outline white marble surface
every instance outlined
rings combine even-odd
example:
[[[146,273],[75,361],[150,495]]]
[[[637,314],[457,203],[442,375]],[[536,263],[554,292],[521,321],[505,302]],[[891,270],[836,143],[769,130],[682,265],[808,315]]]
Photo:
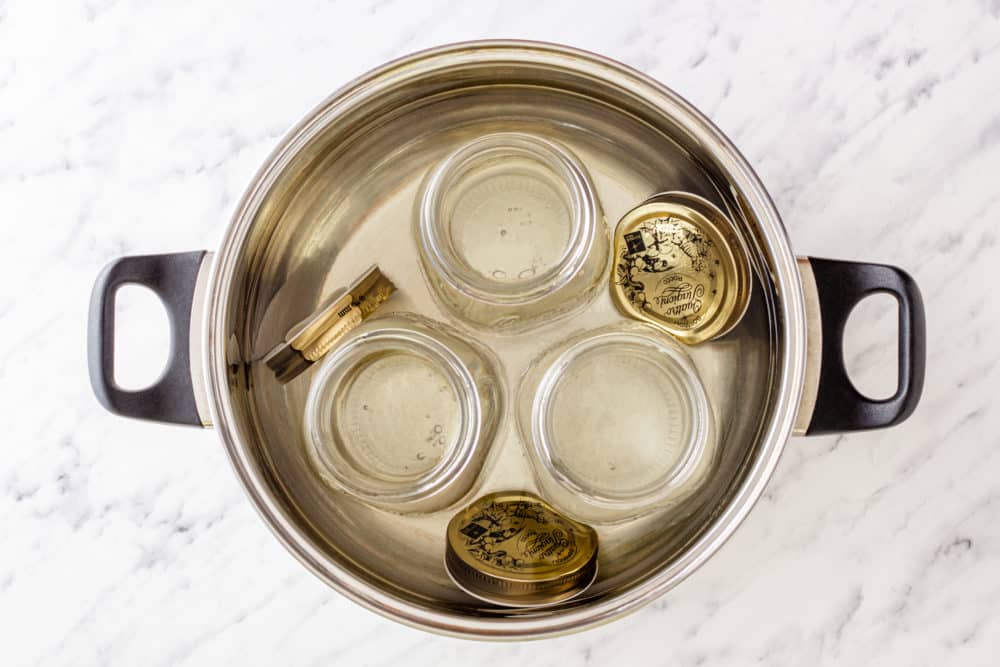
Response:
[[[771,664],[988,665],[1000,647],[1000,417],[994,396],[1000,388],[997,221],[1000,217],[1000,2],[991,1],[814,3],[785,0],[757,5],[718,2],[628,3],[457,2],[453,0],[351,2],[0,0],[0,350],[0,663],[9,664],[416,664]],[[323,97],[354,76],[394,56],[443,42],[501,36],[545,39],[576,45],[618,58],[655,76],[705,110],[739,145],[772,191],[799,253],[894,262],[910,269],[923,288],[929,320],[929,363],[924,401],[911,421],[890,431],[792,441],[762,502],[716,558],[658,604],[599,630],[545,642],[489,645],[436,637],[386,621],[333,593],[297,564],[271,536],[241,492],[214,434],[116,419],[95,404],[85,373],[85,323],[88,293],[100,265],[122,254],[209,248],[217,243],[241,189],[284,130]],[[864,386],[885,386],[893,370],[889,311],[866,308],[850,360]],[[155,343],[165,338],[150,315],[135,326]]]

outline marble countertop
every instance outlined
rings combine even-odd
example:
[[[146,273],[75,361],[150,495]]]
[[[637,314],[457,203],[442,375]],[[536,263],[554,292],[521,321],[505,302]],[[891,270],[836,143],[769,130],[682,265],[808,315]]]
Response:
[[[0,0],[0,316],[0,648],[3,664],[351,664],[764,664],[995,665],[1000,632],[1000,377],[997,221],[1000,215],[1000,4],[995,0],[932,3],[692,2],[582,3],[421,1],[333,2],[70,0],[58,3]],[[213,248],[249,178],[286,129],[328,93],[382,61],[428,46],[489,36],[557,41],[602,53],[648,72],[702,108],[739,146],[771,190],[798,253],[895,263],[910,270],[923,289],[928,317],[928,372],[923,402],[908,423],[882,432],[792,440],[762,501],[718,556],[659,602],[609,626],[552,641],[491,645],[437,637],[387,621],[334,593],[301,567],[272,537],[239,487],[215,433],[113,418],[96,404],[86,377],[85,326],[89,290],[101,265],[120,255]],[[859,310],[848,358],[860,386],[882,392],[894,375],[892,310],[874,305]],[[142,338],[166,348],[161,312],[137,319]],[[136,372],[158,368],[138,350],[122,351]]]

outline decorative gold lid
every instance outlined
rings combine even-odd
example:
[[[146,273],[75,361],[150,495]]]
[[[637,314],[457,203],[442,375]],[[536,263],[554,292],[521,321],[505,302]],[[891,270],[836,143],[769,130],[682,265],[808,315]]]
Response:
[[[750,297],[750,270],[746,247],[725,214],[707,200],[689,193],[670,192],[656,195],[625,214],[617,226],[614,242],[615,269],[611,275],[611,290],[615,303],[624,314],[650,323],[668,332],[684,343],[694,344],[720,336],[732,329],[745,313]]]
[[[493,493],[481,498],[452,518],[447,528],[446,569],[456,585],[475,597],[500,605],[518,607],[542,606],[570,599],[585,590],[595,579],[597,571],[598,537],[592,528],[563,516],[535,495],[521,491]]]

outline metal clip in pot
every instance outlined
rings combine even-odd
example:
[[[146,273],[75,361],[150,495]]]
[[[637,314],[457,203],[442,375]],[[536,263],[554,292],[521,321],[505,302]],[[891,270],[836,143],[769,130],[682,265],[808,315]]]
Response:
[[[264,358],[265,363],[274,371],[279,382],[285,384],[299,375],[313,363],[323,357],[348,332],[357,326],[365,319],[395,291],[395,285],[382,274],[377,265],[373,265],[358,279],[345,289],[338,291],[315,313],[292,327],[285,336],[284,340],[275,346]]]

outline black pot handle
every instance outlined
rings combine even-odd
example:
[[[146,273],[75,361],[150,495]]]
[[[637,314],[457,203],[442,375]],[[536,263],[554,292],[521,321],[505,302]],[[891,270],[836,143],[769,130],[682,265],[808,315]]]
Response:
[[[91,383],[97,398],[108,411],[124,416],[170,423],[203,426],[204,422],[197,407],[191,369],[190,344],[192,307],[198,276],[206,251],[184,253],[122,257],[108,264],[97,278],[91,297],[88,330],[88,355]],[[115,298],[118,290],[124,284],[136,284],[149,288],[160,297],[168,313],[171,331],[171,351],[165,372],[152,386],[136,391],[123,390],[114,381]]]
[[[915,409],[921,396],[925,374],[926,340],[925,314],[920,292],[914,281],[905,271],[892,266],[813,258],[809,258],[818,297],[822,331],[821,362],[816,400],[811,420],[806,433],[810,435],[871,429],[892,426],[905,420]],[[849,378],[844,360],[843,337],[847,320],[855,305],[866,297],[876,293],[888,293],[897,299],[899,309],[898,376],[897,390],[892,397],[882,400],[872,400],[858,392]]]

